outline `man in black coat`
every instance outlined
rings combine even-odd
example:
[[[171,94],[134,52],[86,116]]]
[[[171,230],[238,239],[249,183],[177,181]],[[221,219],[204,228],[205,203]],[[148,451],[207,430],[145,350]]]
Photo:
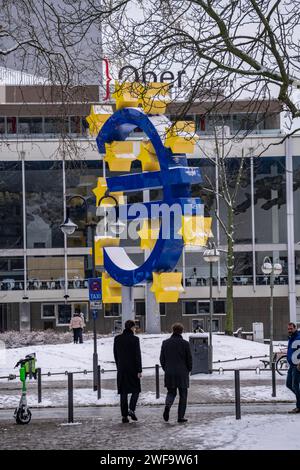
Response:
[[[168,422],[169,418],[170,408],[174,402],[178,387],[179,393],[178,418],[178,422],[183,423],[188,420],[184,418],[187,402],[187,395],[189,384],[189,374],[192,369],[192,358],[189,343],[182,338],[183,325],[179,323],[175,323],[172,327],[173,333],[171,337],[162,343],[160,358],[160,362],[165,374],[165,387],[167,388],[168,392],[166,397],[165,408],[163,415],[164,420]]]
[[[128,414],[134,421],[138,421],[135,412],[136,406],[141,388],[140,379],[142,375],[142,366],[140,344],[138,337],[134,336],[135,324],[133,320],[127,320],[125,323],[125,328],[122,334],[115,337],[114,342],[114,356],[117,368],[117,382],[118,392],[120,395],[120,404],[123,423],[129,423]],[[131,394],[129,409],[128,408],[128,394]]]

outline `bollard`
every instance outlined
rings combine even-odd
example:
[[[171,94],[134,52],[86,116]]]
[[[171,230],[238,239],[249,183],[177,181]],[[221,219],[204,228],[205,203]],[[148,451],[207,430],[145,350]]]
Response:
[[[235,378],[235,404],[236,416],[236,420],[241,419],[241,409],[240,390],[240,372],[239,370],[235,370],[234,372]]]
[[[97,398],[100,399],[101,399],[101,367],[99,364],[97,367]]]
[[[42,401],[42,381],[41,368],[37,368],[37,376],[38,394],[38,403],[41,403]]]
[[[276,397],[276,366],[275,362],[272,362],[272,397]]]
[[[155,366],[155,373],[156,389],[156,399],[159,399],[160,397],[159,380],[159,366],[157,363]]]
[[[74,421],[74,412],[73,408],[74,406],[73,395],[73,373],[68,373],[68,423],[73,423]]]

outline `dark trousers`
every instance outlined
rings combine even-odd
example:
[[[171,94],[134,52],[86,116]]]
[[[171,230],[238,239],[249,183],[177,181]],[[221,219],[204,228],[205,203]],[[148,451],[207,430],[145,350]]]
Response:
[[[290,365],[287,376],[286,385],[295,395],[296,397],[296,407],[300,409],[300,371],[298,371],[296,366],[294,365]]]
[[[128,415],[128,394],[126,393],[121,393],[120,396],[120,401],[121,411],[122,417],[127,417]],[[134,412],[136,408],[137,400],[138,402],[139,393],[132,393],[131,396],[129,404],[129,409]]]
[[[178,416],[178,420],[184,418],[185,413],[187,404],[187,399],[188,389],[186,388],[178,388],[179,392]],[[173,404],[177,394],[177,388],[167,388],[168,392],[167,393],[165,405],[171,408]]]
[[[78,344],[76,343],[80,342],[78,343],[83,343],[82,328],[74,328],[73,331],[74,343]]]
[[[74,343],[76,343],[77,345],[79,338],[79,332],[80,328],[74,328],[73,331],[73,337]]]
[[[79,343],[81,343],[82,345],[83,341],[83,329],[81,328],[79,328],[79,333],[78,335]]]

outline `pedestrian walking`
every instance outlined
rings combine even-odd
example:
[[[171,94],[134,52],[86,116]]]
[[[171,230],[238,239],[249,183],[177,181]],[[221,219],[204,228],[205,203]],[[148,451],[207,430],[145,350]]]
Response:
[[[141,387],[140,379],[142,375],[142,366],[140,345],[139,338],[134,335],[135,329],[135,323],[131,320],[127,320],[125,323],[125,328],[122,334],[117,335],[114,339],[114,347],[113,349],[115,361],[117,369],[117,382],[118,394],[120,394],[120,403],[122,419],[123,424],[129,422],[128,415],[132,420],[137,421],[135,411]],[[128,409],[128,394],[131,394],[131,396]]]
[[[81,317],[80,315],[81,314],[76,312],[73,316],[72,318],[69,326],[70,330],[73,330],[73,340],[74,344],[78,344],[78,340],[81,344],[83,342],[82,335],[82,331],[84,326],[84,322]]]
[[[182,338],[183,329],[183,325],[179,323],[175,323],[172,327],[173,333],[171,337],[163,342],[161,347],[160,360],[161,366],[165,373],[165,386],[167,389],[167,393],[163,417],[165,421],[169,421],[169,413],[177,394],[177,388],[179,392],[178,417],[178,422],[183,423],[187,422],[185,415],[189,383],[189,374],[192,369],[192,357],[189,344],[187,341]]]
[[[300,331],[298,331],[296,325],[291,321],[288,325],[288,332],[289,338],[288,345],[287,358],[289,365],[287,376],[286,385],[296,396],[296,407],[288,412],[291,413],[300,413]]]

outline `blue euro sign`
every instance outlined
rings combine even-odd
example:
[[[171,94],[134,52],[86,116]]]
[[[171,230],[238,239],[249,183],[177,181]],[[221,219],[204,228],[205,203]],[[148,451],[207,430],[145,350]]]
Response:
[[[122,191],[127,192],[148,189],[163,188],[163,200],[158,203],[165,203],[170,207],[177,203],[182,208],[187,205],[192,208],[190,214],[200,213],[196,211],[202,204],[200,198],[191,198],[191,185],[202,182],[200,168],[188,167],[186,154],[174,155],[170,149],[164,146],[158,131],[158,120],[165,118],[161,116],[149,116],[140,109],[134,108],[125,108],[116,112],[105,122],[98,135],[96,140],[99,152],[105,154],[105,143],[125,140],[135,128],[140,128],[150,140],[155,150],[160,167],[160,171],[146,172],[125,175],[107,178],[107,185],[109,192]],[[152,281],[152,272],[165,272],[172,271],[180,258],[184,246],[182,237],[178,237],[178,228],[175,223],[174,214],[170,211],[168,238],[162,237],[162,226],[155,245],[147,258],[141,266],[134,264],[122,247],[104,247],[104,267],[111,277],[121,284],[127,286],[132,286],[145,281]],[[156,202],[146,204],[149,210],[153,204],[159,204]]]

